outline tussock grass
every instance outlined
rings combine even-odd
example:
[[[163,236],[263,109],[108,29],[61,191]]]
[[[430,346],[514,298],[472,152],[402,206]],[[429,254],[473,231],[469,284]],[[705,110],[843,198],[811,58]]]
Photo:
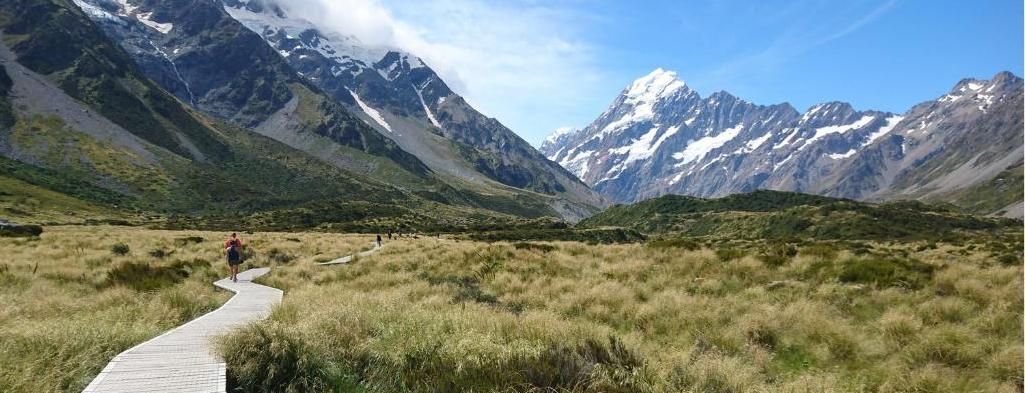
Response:
[[[287,297],[269,319],[226,336],[219,347],[243,391],[403,391],[426,392],[473,391],[786,392],[1020,391],[1022,386],[1022,265],[1006,266],[986,250],[953,244],[827,243],[796,244],[749,242],[721,243],[706,249],[693,242],[656,240],[645,244],[589,245],[574,242],[486,243],[429,238],[390,241],[382,251],[349,265],[317,270],[299,264],[279,267],[264,281],[289,288]]]
[[[1022,273],[1020,236],[957,243],[795,242],[660,240],[631,244],[593,244],[539,241],[512,243],[427,238],[387,240],[384,249],[346,265],[326,267],[313,264],[367,248],[373,236],[312,233],[242,233],[249,251],[245,267],[275,266],[260,282],[286,290],[286,297],[267,320],[247,325],[219,339],[218,346],[240,391],[436,392],[487,391],[648,392],[961,392],[1022,390]],[[0,267],[0,391],[80,391],[114,354],[219,306],[228,296],[214,291],[209,282],[225,274],[220,244],[227,233],[147,230],[113,227],[47,227],[40,238],[2,238],[0,242],[5,258]],[[129,248],[123,256],[110,252],[120,242]]]
[[[185,231],[160,231],[120,227],[47,227],[39,238],[0,238],[0,392],[81,391],[112,357],[128,348],[216,308],[228,298],[228,293],[215,291],[210,282],[227,275],[220,244],[228,233]],[[256,233],[242,235],[254,255],[242,268],[279,263],[280,255],[296,255],[290,264],[310,264],[316,255],[342,256],[369,242],[369,236],[312,234]],[[125,253],[111,252],[115,245]]]

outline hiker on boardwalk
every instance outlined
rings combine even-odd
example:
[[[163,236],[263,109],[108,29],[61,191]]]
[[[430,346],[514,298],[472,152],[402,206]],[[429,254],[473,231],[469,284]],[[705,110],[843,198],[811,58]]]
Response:
[[[376,237],[376,243],[377,247],[381,247],[382,245],[382,238],[380,234],[379,233]]]
[[[242,262],[242,257],[243,243],[236,233],[232,233],[229,238],[225,243],[225,251],[229,268],[230,278],[233,282],[237,282],[237,275],[239,270],[239,266]]]

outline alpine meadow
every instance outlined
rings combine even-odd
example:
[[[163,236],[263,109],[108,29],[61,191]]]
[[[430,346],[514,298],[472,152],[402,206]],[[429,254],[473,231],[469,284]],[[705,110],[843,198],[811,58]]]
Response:
[[[1025,201],[1022,3],[1003,0],[981,4],[868,0],[840,4],[807,0],[594,2],[338,0],[0,0],[0,392],[826,392],[1025,392]]]

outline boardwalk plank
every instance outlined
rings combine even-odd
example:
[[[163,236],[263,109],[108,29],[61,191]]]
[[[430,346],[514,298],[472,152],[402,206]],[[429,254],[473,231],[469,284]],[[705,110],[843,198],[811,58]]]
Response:
[[[214,353],[212,339],[234,327],[266,317],[274,305],[280,302],[283,294],[280,290],[250,282],[256,278],[268,272],[270,268],[258,268],[240,272],[238,284],[222,278],[213,285],[236,293],[222,307],[123,352],[115,357],[87,387],[83,393],[156,392],[226,392],[225,363]]]

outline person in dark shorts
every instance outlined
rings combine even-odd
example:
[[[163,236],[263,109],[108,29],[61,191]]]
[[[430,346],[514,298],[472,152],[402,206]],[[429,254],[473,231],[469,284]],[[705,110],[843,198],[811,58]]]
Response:
[[[380,234],[379,233],[376,237],[376,243],[377,247],[381,247],[382,245],[382,238]]]
[[[227,258],[229,268],[230,278],[233,282],[237,282],[237,275],[239,270],[239,266],[242,262],[242,253],[243,245],[241,240],[236,233],[232,233],[229,238],[225,243],[225,251]]]

